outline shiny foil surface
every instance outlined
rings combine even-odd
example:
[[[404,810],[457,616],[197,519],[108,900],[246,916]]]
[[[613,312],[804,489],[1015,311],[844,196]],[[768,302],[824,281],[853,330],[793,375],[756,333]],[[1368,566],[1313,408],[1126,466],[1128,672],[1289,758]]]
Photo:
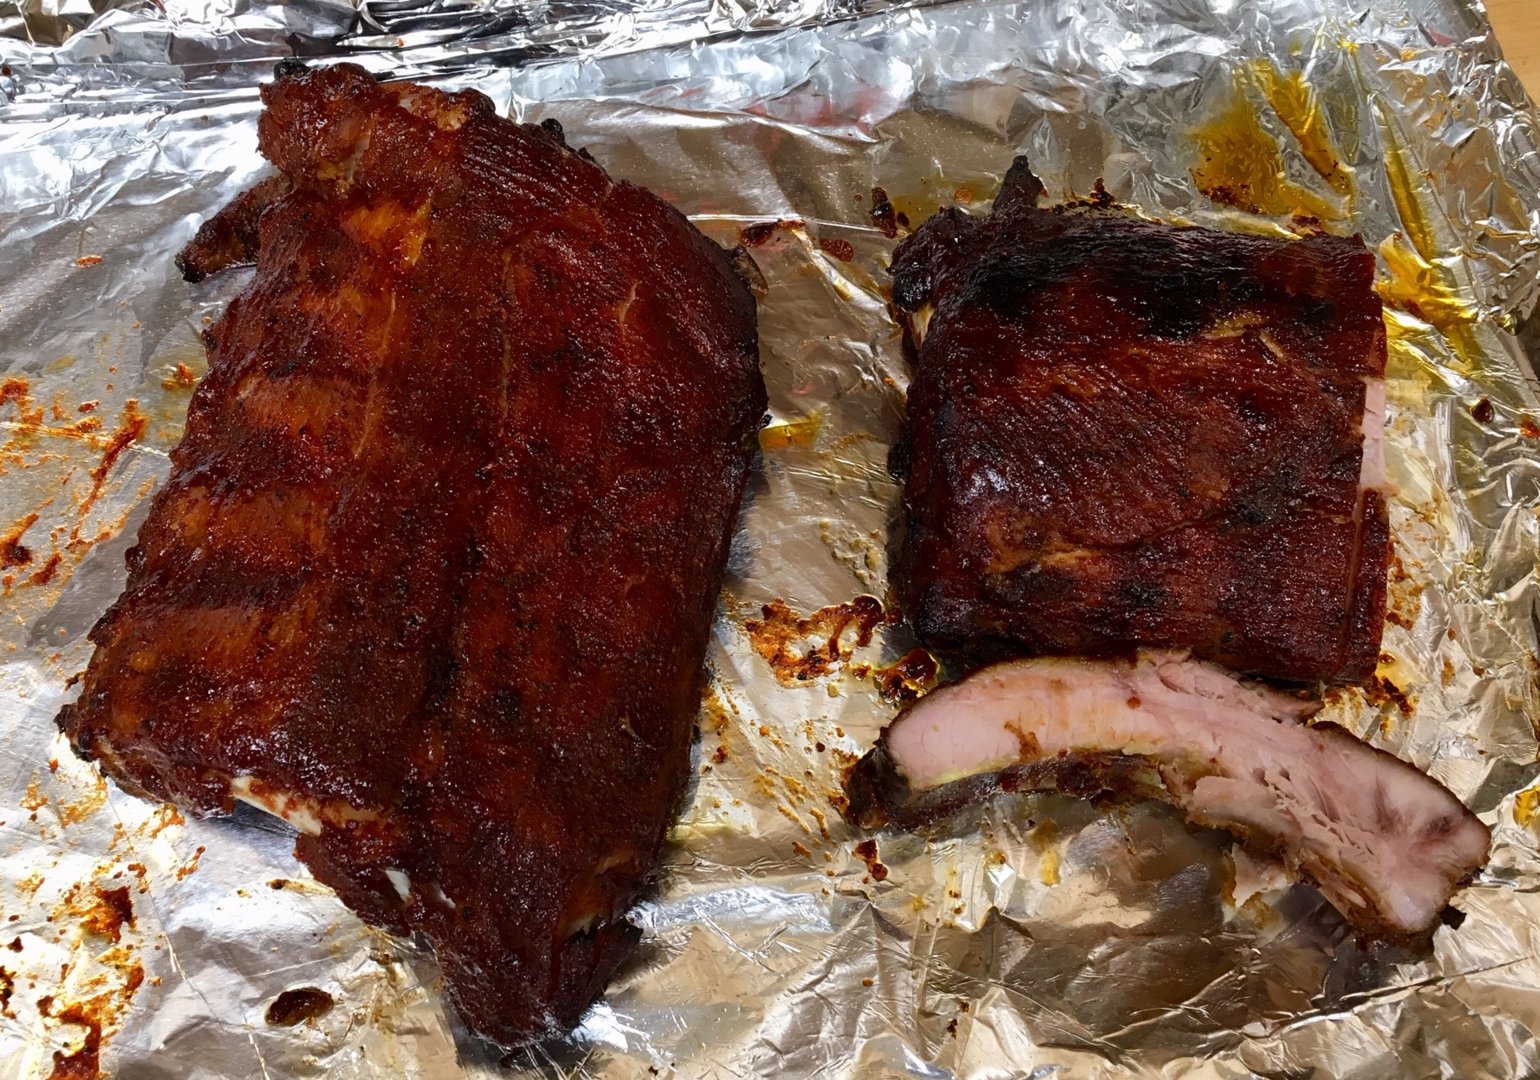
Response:
[[[0,1077],[863,1077],[1507,1077],[1540,1075],[1540,805],[1537,559],[1540,555],[1540,160],[1536,112],[1498,53],[1480,7],[1460,0],[974,0],[914,7],[858,0],[248,2],[0,2],[0,852]],[[746,244],[763,273],[762,360],[772,402],[711,649],[693,798],[674,832],[659,895],[635,911],[644,945],[569,1040],[507,1057],[447,1015],[431,955],[363,926],[295,861],[287,828],[255,811],[199,822],[126,796],[71,754],[52,721],[89,653],[84,635],[123,585],[124,561],[206,362],[198,334],[247,280],[245,271],[184,285],[171,259],[203,219],[258,176],[256,85],[288,54],[356,59],[383,73],[478,89],[521,120],[555,118],[613,174],[651,186],[724,245]],[[1237,229],[1360,233],[1378,253],[1390,346],[1388,456],[1396,553],[1381,668],[1370,688],[1330,692],[1324,714],[1442,780],[1494,829],[1494,854],[1425,953],[1359,943],[1327,904],[1160,806],[1106,810],[1055,796],[999,798],[925,835],[859,834],[837,812],[842,773],[928,675],[904,628],[881,610],[897,488],[886,470],[908,376],[884,271],[898,236],[943,204],[985,208],[1014,153],[1025,152],[1055,199],[1090,193],[1095,182],[1148,215]]]

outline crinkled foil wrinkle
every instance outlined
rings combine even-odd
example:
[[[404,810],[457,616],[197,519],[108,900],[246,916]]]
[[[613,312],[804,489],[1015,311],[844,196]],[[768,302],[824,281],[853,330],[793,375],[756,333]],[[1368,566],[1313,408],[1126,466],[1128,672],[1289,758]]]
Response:
[[[1535,115],[1476,10],[1452,0],[970,2],[902,7],[817,0],[527,4],[442,1],[100,4],[0,3],[0,527],[0,928],[0,1078],[60,1075],[295,1076],[827,1077],[1540,1075],[1532,987],[1540,983],[1535,566],[1540,559],[1540,425],[1533,362],[1540,337],[1540,174]],[[258,176],[255,87],[277,55],[356,57],[380,72],[478,88],[523,120],[554,118],[613,173],[653,187],[725,245],[747,240],[764,275],[763,362],[773,404],[717,624],[692,801],[677,828],[660,894],[637,911],[644,947],[570,1039],[505,1062],[446,1015],[431,956],[362,926],[291,857],[292,837],[259,813],[195,823],[117,792],[56,737],[52,719],[89,653],[83,636],[123,584],[123,563],[205,362],[198,334],[246,281],[240,272],[188,287],[171,260],[201,220]],[[1381,668],[1371,688],[1332,694],[1325,714],[1449,784],[1494,829],[1495,853],[1427,954],[1358,945],[1326,904],[1156,806],[1110,811],[1055,797],[1000,799],[926,836],[858,835],[837,813],[840,774],[897,709],[877,688],[912,645],[900,624],[874,624],[868,645],[835,605],[886,594],[887,540],[899,493],[886,468],[908,372],[885,292],[893,239],[873,224],[873,186],[885,188],[900,225],[952,203],[981,210],[1014,153],[1026,152],[1056,198],[1106,188],[1151,215],[1230,228],[1358,232],[1378,252],[1390,347],[1388,456],[1397,552]],[[268,1019],[281,993],[305,988],[333,1003],[289,1026]],[[749,632],[770,604],[788,640]]]
[[[215,93],[256,84],[279,57],[343,55],[393,77],[472,69],[489,63],[518,64],[562,58],[593,58],[756,30],[810,26],[934,0],[546,0],[513,3],[507,0],[228,0],[107,0],[101,4],[77,0],[0,2],[0,54],[13,68],[11,85],[0,82],[0,103],[116,89],[144,99],[150,86]]]

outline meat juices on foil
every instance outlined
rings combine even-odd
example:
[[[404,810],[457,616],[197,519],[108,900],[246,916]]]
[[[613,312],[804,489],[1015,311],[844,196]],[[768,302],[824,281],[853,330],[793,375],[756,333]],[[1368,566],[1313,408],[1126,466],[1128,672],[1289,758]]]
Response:
[[[649,887],[684,791],[712,616],[765,393],[758,366],[755,301],[726,254],[649,191],[610,177],[551,128],[502,120],[484,95],[377,82],[359,67],[284,68],[264,90],[259,145],[280,172],[203,229],[178,262],[190,278],[256,257],[256,276],[206,334],[210,367],[190,406],[185,435],[130,556],[127,589],[90,634],[96,646],[79,699],[58,717],[67,735],[128,789],[203,814],[229,813],[238,798],[282,815],[299,829],[298,855],[365,920],[397,932],[422,932],[438,952],[452,1000],[471,1027],[508,1045],[556,1034],[574,1025],[638,937],[625,913]]]

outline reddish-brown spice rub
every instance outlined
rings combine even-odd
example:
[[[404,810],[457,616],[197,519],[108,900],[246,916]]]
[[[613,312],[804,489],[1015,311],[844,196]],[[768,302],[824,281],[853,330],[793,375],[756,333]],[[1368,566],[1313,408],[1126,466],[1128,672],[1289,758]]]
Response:
[[[1360,240],[1321,235],[1294,241],[1167,226],[1097,205],[1040,209],[1042,185],[1019,158],[987,219],[944,209],[897,249],[892,267],[895,302],[911,316],[911,336],[920,338],[905,431],[894,465],[905,477],[906,530],[895,574],[901,605],[926,645],[992,654],[1128,655],[1136,646],[1183,647],[1237,670],[1291,680],[1361,681],[1374,671],[1385,606],[1388,526],[1378,472],[1385,337],[1371,254]]]
[[[646,189],[611,180],[591,159],[566,147],[559,130],[502,120],[483,95],[379,83],[347,64],[309,71],[286,66],[263,92],[260,147],[288,181],[265,188],[254,279],[207,333],[210,369],[193,396],[185,436],[129,559],[128,588],[91,633],[97,646],[78,702],[60,713],[61,727],[129,789],[206,815],[230,812],[235,794],[283,812],[302,829],[298,854],[366,920],[399,932],[420,931],[435,945],[453,1000],[474,1029],[513,1045],[570,1028],[637,938],[624,916],[653,880],[663,839],[682,799],[712,613],[765,395],[757,361],[755,301],[725,254]],[[181,260],[189,272],[206,269],[194,244]],[[212,268],[242,254],[221,239]]]
[[[223,210],[203,223],[192,240],[177,257],[176,261],[186,280],[195,282],[229,267],[249,264],[255,261],[259,246],[258,225],[265,210],[289,192],[291,185],[288,176],[281,173],[264,180],[236,196]]]

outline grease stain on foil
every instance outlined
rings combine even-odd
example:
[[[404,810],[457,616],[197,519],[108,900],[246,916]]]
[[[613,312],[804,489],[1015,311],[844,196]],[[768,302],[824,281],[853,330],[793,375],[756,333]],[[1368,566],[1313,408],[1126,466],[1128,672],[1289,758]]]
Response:
[[[1351,171],[1344,166],[1322,115],[1317,97],[1299,70],[1280,71],[1270,59],[1258,58],[1237,67],[1229,100],[1216,115],[1190,131],[1199,157],[1190,170],[1195,186],[1210,200],[1256,215],[1290,217],[1306,223],[1340,222],[1351,214],[1354,189]],[[1296,148],[1329,189],[1324,192],[1314,191],[1289,177],[1279,142],[1263,125],[1258,99],[1265,103],[1294,138]]]
[[[806,616],[799,615],[783,600],[778,598],[762,606],[760,618],[749,620],[743,625],[753,649],[769,666],[783,686],[796,687],[835,672],[848,662],[854,651],[870,644],[875,630],[886,617],[881,601],[871,596],[860,596],[848,602],[823,607]]]

